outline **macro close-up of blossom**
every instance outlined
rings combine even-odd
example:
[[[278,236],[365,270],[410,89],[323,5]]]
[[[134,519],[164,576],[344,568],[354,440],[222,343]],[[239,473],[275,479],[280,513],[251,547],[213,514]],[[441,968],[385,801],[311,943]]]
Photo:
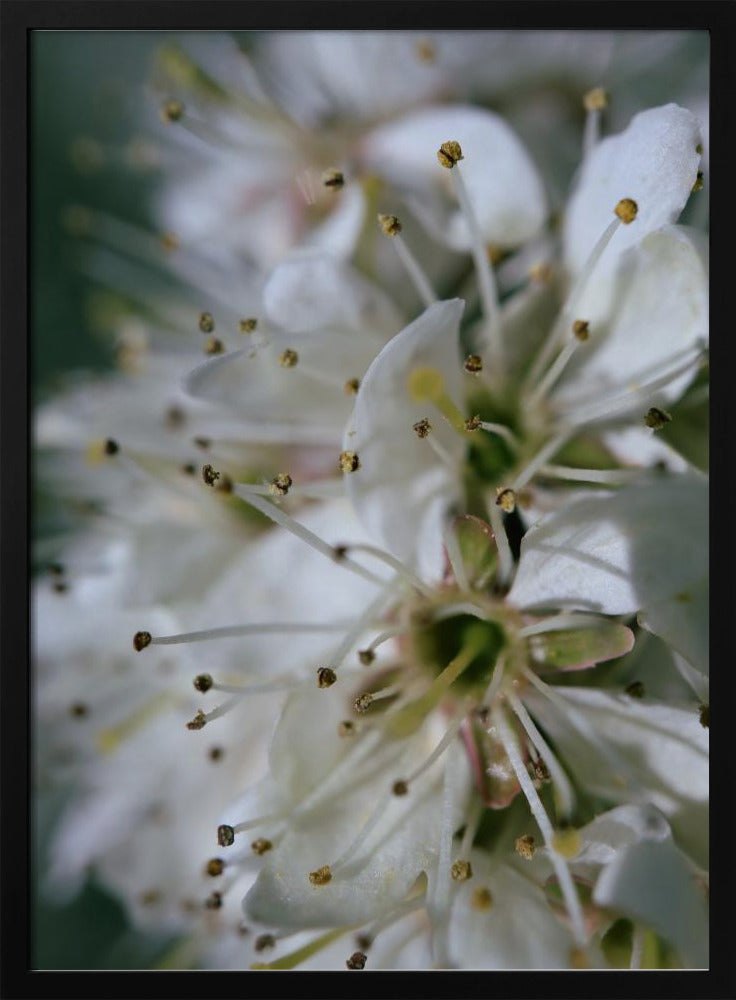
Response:
[[[707,969],[709,965],[709,276],[709,34],[689,31],[316,31],[108,33],[109,59],[95,50],[95,34],[40,37],[35,54],[38,79],[57,73],[59,89],[38,87],[35,122],[67,100],[51,151],[34,166],[55,272],[34,269],[37,352],[33,415],[33,763],[37,968],[349,971]],[[53,942],[65,922],[74,950]]]

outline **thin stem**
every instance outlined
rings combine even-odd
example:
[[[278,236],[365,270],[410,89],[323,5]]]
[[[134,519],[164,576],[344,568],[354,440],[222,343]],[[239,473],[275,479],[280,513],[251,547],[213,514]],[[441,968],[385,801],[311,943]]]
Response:
[[[423,269],[401,235],[397,234],[392,239],[403,265],[410,277],[425,308],[437,301],[437,297]]]
[[[534,817],[545,841],[549,856],[557,877],[573,927],[573,932],[578,945],[585,945],[585,933],[582,909],[576,889],[565,860],[558,854],[553,845],[554,830],[521,756],[517,742],[502,712],[496,711],[495,718],[501,741]]]
[[[462,174],[460,164],[456,163],[452,171],[458,200],[471,236],[471,250],[478,278],[480,296],[486,323],[489,342],[494,360],[500,368],[503,364],[503,344],[501,332],[501,317],[495,279],[477,219]]]

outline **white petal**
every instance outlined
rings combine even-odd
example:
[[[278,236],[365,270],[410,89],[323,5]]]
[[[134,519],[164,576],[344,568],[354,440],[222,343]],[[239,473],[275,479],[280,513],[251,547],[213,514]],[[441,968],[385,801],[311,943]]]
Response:
[[[384,341],[401,327],[401,319],[395,308],[383,293],[346,264],[318,250],[307,250],[293,254],[274,269],[264,289],[264,304],[269,320],[290,333],[315,332],[328,328],[358,335],[364,338],[379,336]]]
[[[305,245],[313,246],[330,253],[341,259],[346,259],[351,256],[362,231],[366,210],[366,200],[362,187],[358,184],[351,184],[338,196],[339,200],[323,223],[316,226],[306,238]]]
[[[551,969],[568,968],[573,941],[570,933],[557,918],[546,901],[543,891],[509,865],[493,865],[486,854],[472,851],[471,858],[473,877],[457,887],[449,922],[449,950],[451,959],[457,967],[502,970]],[[480,887],[489,888],[493,902],[491,908],[485,911],[475,908],[472,903],[473,894]]]
[[[708,340],[708,290],[707,243],[704,236],[689,228],[671,226],[653,233],[622,255],[616,281],[612,311],[598,325],[592,320],[590,341],[579,348],[574,361],[555,394],[558,404],[574,418],[574,408],[632,389],[664,372],[674,357]],[[692,369],[658,391],[651,401],[664,403],[677,398],[694,375]],[[649,404],[637,398],[636,410],[644,412]],[[591,319],[582,305],[580,314]]]
[[[701,140],[697,120],[692,113],[672,103],[642,112],[634,117],[625,131],[600,142],[584,164],[579,181],[567,207],[564,226],[564,249],[567,266],[573,276],[580,272],[593,247],[613,218],[614,209],[621,198],[631,198],[638,204],[638,213],[633,223],[620,227],[599,266],[611,267],[619,253],[662,226],[676,222],[689,196],[696,179],[700,156],[695,150]]]
[[[412,785],[409,798],[390,796],[377,822],[353,858],[334,872],[330,883],[316,887],[309,882],[308,873],[335,862],[360,833],[394,780],[405,776],[412,766],[405,761],[400,765],[387,759],[375,777],[344,776],[341,794],[292,822],[289,830],[270,856],[244,903],[248,915],[267,924],[286,927],[360,925],[387,913],[404,900],[422,872],[430,871],[436,863],[442,820],[442,797],[436,769]],[[453,823],[461,825],[470,784],[467,772],[456,790]],[[310,727],[309,742],[297,752],[293,742],[289,752],[295,764],[316,744],[314,726]],[[328,699],[329,692],[318,692]]]
[[[538,606],[591,608],[609,614],[629,614],[641,609],[657,608],[654,619],[664,639],[669,639],[670,623],[660,605],[665,605],[666,613],[673,616],[678,605],[693,603],[694,612],[703,609],[698,595],[708,574],[708,487],[703,479],[687,476],[669,476],[651,484],[632,487],[606,499],[586,499],[540,521],[525,535],[517,576],[508,600],[522,607]],[[703,623],[693,620],[698,636]]]
[[[426,108],[376,130],[364,141],[367,162],[412,196],[422,216],[438,238],[459,250],[468,249],[471,244],[470,234],[464,218],[445,192],[450,180],[449,172],[438,164],[436,154],[441,144],[449,140],[459,141],[463,151],[462,172],[484,239],[502,246],[516,246],[536,234],[546,218],[546,201],[541,181],[533,163],[518,137],[500,116],[483,109],[458,105]]]
[[[603,872],[594,891],[594,899],[599,905],[618,910],[654,928],[678,949],[684,959],[693,968],[708,968],[708,916],[702,893],[698,890],[691,870],[684,856],[670,841],[645,841],[625,848]]]
[[[557,687],[556,692],[586,720],[600,739],[616,756],[605,755],[591,739],[577,730],[570,718],[535,691],[525,695],[525,703],[554,739],[562,758],[568,763],[583,786],[593,793],[614,801],[629,801],[633,793],[658,809],[667,817],[677,841],[701,867],[708,867],[708,731],[701,726],[697,708],[680,708],[603,690]]]
[[[343,447],[358,453],[361,469],[345,477],[348,493],[367,528],[394,554],[434,575],[442,570],[442,520],[446,510],[456,497],[459,487],[459,464],[465,447],[461,436],[452,430],[430,402],[418,402],[409,395],[408,378],[414,370],[427,366],[437,369],[444,377],[447,392],[457,405],[462,402],[462,368],[457,337],[464,303],[458,299],[434,303],[421,316],[397,335],[373,361],[362,383]],[[430,433],[446,451],[457,468],[448,468],[433,450],[429,441],[418,437],[412,426],[425,417],[431,421]]]

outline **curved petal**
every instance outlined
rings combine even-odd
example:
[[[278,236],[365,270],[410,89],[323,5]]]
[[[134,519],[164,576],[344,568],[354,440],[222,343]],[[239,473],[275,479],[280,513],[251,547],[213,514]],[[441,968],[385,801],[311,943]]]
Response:
[[[473,852],[471,858],[473,878],[459,884],[453,902],[449,922],[449,955],[457,967],[502,970],[569,968],[571,950],[574,944],[571,934],[557,918],[548,904],[542,890],[508,864],[494,865],[485,853]],[[492,902],[489,909],[481,909],[473,905],[473,897],[479,888],[489,889]]]
[[[453,401],[461,400],[462,373],[458,337],[464,303],[457,299],[433,304],[421,316],[397,335],[373,361],[362,383],[343,447],[359,455],[360,468],[346,477],[347,493],[370,532],[399,557],[433,575],[441,575],[443,563],[441,520],[459,490],[459,465],[465,447],[461,436],[452,429],[429,401],[418,401],[410,395],[408,380],[414,371],[429,366],[443,377],[447,394]],[[419,438],[412,426],[426,417],[432,424],[430,434],[448,455],[450,467],[439,458],[428,440]]]
[[[534,236],[545,222],[547,208],[543,186],[533,162],[515,133],[501,117],[484,109],[457,105],[426,108],[377,129],[366,138],[364,147],[367,163],[409,194],[423,222],[429,226],[436,237],[457,250],[466,250],[472,245],[469,229],[455,202],[447,197],[448,172],[438,165],[435,153],[446,140],[458,140],[463,150],[462,173],[483,236],[487,241],[506,247],[515,246]]]
[[[557,688],[556,695],[570,706],[571,714],[562,711],[537,691],[529,691],[524,698],[525,703],[551,736],[561,755],[582,785],[593,794],[610,800],[626,802],[635,797],[656,807],[667,817],[678,843],[705,869],[708,865],[708,803],[709,781],[708,731],[700,724],[697,708],[674,707],[646,699],[635,699],[623,693],[587,688]],[[575,717],[583,718],[597,736],[596,742],[575,726]]]
[[[689,476],[669,476],[650,484],[633,487],[605,499],[586,499],[548,517],[532,527],[523,540],[518,572],[508,600],[522,607],[544,606],[589,608],[609,614],[630,614],[641,610],[651,629],[677,647],[686,646],[690,655],[697,656],[694,666],[707,673],[707,607],[703,596],[707,589],[708,567],[708,485],[703,479]],[[687,621],[682,616],[682,609],[689,609]]]
[[[701,140],[697,118],[690,112],[672,103],[638,113],[622,133],[605,139],[599,143],[584,163],[578,183],[567,207],[563,235],[566,264],[573,277],[581,271],[593,247],[613,218],[614,208],[621,199],[630,198],[636,201],[639,211],[634,222],[619,229],[598,267],[604,270],[613,266],[619,253],[662,226],[676,222],[687,201],[696,180],[700,156],[696,149]]]
[[[600,876],[592,896],[599,905],[620,911],[652,927],[676,947],[692,968],[708,968],[708,916],[703,894],[699,891],[687,860],[671,841],[649,841],[640,842],[624,848]]]
[[[708,340],[708,292],[707,241],[703,235],[689,228],[670,226],[653,233],[622,255],[614,292],[614,307],[598,327],[591,322],[591,340],[581,346],[554,396],[557,403],[575,419],[575,407],[620,394],[665,372],[674,358]],[[651,402],[670,402],[677,398],[694,375],[691,369],[655,393]],[[644,412],[648,404],[638,396],[635,404],[638,411]]]

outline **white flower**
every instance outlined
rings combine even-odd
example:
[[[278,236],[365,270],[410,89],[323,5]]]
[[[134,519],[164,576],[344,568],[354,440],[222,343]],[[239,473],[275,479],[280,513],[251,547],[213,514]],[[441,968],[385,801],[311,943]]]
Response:
[[[573,287],[554,322],[535,316],[529,292],[523,290],[500,307],[484,301],[485,321],[473,331],[480,353],[467,356],[463,372],[460,347],[461,300],[434,303],[380,352],[364,378],[344,443],[361,456],[361,467],[347,481],[348,492],[372,531],[396,554],[412,563],[420,558],[439,569],[441,527],[448,510],[476,492],[485,498],[493,518],[496,490],[509,490],[512,501],[540,472],[553,480],[621,484],[627,473],[564,467],[565,446],[574,449],[607,429],[630,431],[633,425],[663,426],[671,416],[662,408],[676,399],[696,374],[708,328],[707,279],[701,237],[685,228],[670,225],[688,199],[697,168],[697,127],[691,114],[672,105],[638,115],[626,133],[603,141],[586,162],[565,223],[566,261]],[[632,436],[606,438],[621,457],[638,462],[643,446]],[[613,215],[627,190],[638,199],[628,224]],[[604,452],[588,446],[588,452],[599,462]],[[432,548],[424,542],[431,534],[436,539]]]
[[[425,909],[433,929],[434,963],[464,967],[566,967],[579,961],[606,965],[599,950],[609,925],[601,905],[653,927],[691,964],[705,964],[704,908],[693,879],[708,859],[703,811],[707,801],[707,737],[691,695],[690,707],[674,708],[647,697],[641,685],[622,691],[555,684],[550,670],[581,670],[627,652],[634,638],[622,624],[570,609],[594,607],[605,614],[630,613],[660,598],[659,576],[682,525],[682,510],[660,507],[665,488],[656,484],[625,491],[632,503],[613,520],[591,509],[612,504],[606,500],[580,502],[529,535],[529,572],[523,550],[517,582],[505,602],[490,587],[494,551],[489,530],[479,521],[461,520],[456,527],[452,575],[434,591],[402,570],[416,596],[395,598],[396,580],[370,606],[379,634],[360,656],[372,671],[343,662],[371,621],[363,614],[327,662],[334,678],[327,691],[313,684],[296,690],[287,702],[272,742],[269,777],[222,815],[226,830],[255,832],[275,845],[245,903],[246,914],[274,929],[279,939],[305,927],[358,930],[370,939],[412,910]],[[670,891],[681,892],[698,925],[686,936],[677,913],[643,904],[646,895],[627,873],[640,856],[617,839],[603,855],[585,829],[571,830],[568,825],[594,803],[653,803],[670,820],[679,842],[695,863],[673,847],[655,853],[652,872],[671,871]],[[506,895],[522,908],[517,926],[497,928],[495,915],[477,931],[477,947],[466,941],[463,929],[473,910],[490,910],[490,901],[454,884],[465,880],[465,860],[475,873],[472,890],[486,889],[503,911]],[[641,536],[632,529],[646,506],[659,512],[659,533],[646,539],[648,559],[620,570],[622,556]],[[537,888],[527,887],[512,856],[500,863],[497,852],[516,838],[522,858],[539,848],[546,864],[529,869]],[[569,594],[567,558],[605,567],[584,577],[584,597]],[[699,480],[669,481],[669,493],[680,491],[699,510],[706,492]],[[553,876],[571,932],[560,926],[545,895]],[[593,885],[591,927],[571,876]],[[545,552],[545,530],[554,539],[559,532],[561,557],[533,560],[537,550]],[[565,612],[535,621],[517,609],[541,604]],[[370,654],[390,641],[396,641],[392,657],[375,667]],[[580,526],[575,548],[564,544],[567,520]],[[602,521],[609,536],[606,564],[595,529]],[[654,822],[658,841],[670,837],[665,819]],[[641,826],[630,845],[654,836]],[[485,834],[481,819],[498,813]],[[531,814],[510,804],[527,799]],[[597,864],[613,865],[606,880]],[[538,790],[551,780],[552,798]],[[622,602],[620,577],[630,583]],[[553,736],[555,751],[542,733]]]

